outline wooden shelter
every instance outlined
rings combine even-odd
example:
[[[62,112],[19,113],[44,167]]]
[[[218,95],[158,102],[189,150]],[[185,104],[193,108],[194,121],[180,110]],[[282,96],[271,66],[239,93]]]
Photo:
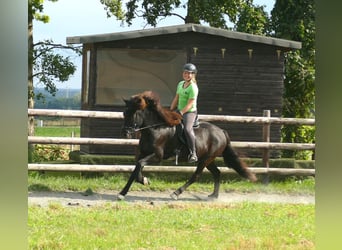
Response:
[[[124,102],[121,97],[127,97],[146,90],[154,90],[160,94],[163,106],[169,106],[175,93],[176,87],[182,76],[182,66],[188,62],[194,63],[198,69],[197,78],[200,90],[198,104],[200,114],[240,115],[255,116],[262,116],[264,110],[271,110],[271,115],[278,117],[282,115],[282,104],[284,69],[284,53],[302,47],[300,42],[286,40],[237,32],[194,24],[186,24],[173,26],[125,32],[95,35],[68,37],[67,44],[83,44],[82,103],[83,110],[123,111]],[[88,118],[81,121],[81,136],[99,138],[119,138],[122,125],[122,121],[118,120],[96,119]],[[223,124],[216,124],[228,130],[233,141],[262,141],[262,126],[253,124]],[[102,145],[81,145],[81,152],[89,154],[133,154],[133,149],[120,146]],[[280,126],[271,126],[271,141],[280,142]]]

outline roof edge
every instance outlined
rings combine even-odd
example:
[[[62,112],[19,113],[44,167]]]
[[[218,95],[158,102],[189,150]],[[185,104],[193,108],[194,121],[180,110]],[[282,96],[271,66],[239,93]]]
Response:
[[[163,34],[173,34],[178,33],[193,32],[206,34],[220,36],[233,39],[266,44],[276,46],[294,49],[301,49],[302,45],[301,42],[294,41],[283,39],[251,34],[206,26],[198,24],[186,24],[162,27],[138,30],[120,32],[100,34],[66,37],[66,44],[80,44],[102,42],[114,41],[126,39],[132,39],[142,37],[153,36],[157,36]]]

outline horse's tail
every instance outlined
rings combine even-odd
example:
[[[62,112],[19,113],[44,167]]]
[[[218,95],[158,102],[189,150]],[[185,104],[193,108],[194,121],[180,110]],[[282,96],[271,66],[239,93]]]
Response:
[[[228,167],[232,168],[241,176],[248,179],[253,182],[257,181],[257,178],[254,173],[251,172],[246,163],[241,160],[233,149],[231,145],[230,140],[228,133],[225,131],[224,132],[227,140],[227,144],[225,150],[224,150],[222,155],[225,163]]]

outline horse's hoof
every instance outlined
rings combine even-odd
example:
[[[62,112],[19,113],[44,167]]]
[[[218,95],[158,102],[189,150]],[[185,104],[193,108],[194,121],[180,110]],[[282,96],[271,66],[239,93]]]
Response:
[[[257,182],[258,179],[257,178],[255,174],[253,173],[249,173],[248,175],[248,179],[252,182],[254,183]]]
[[[213,194],[208,195],[208,198],[214,199],[218,199],[218,194],[211,193]]]
[[[117,196],[117,200],[120,201],[121,201],[125,200],[125,196],[120,194]]]
[[[147,177],[143,177],[143,185],[150,185],[150,182]]]
[[[171,195],[170,193],[170,197],[174,200],[178,200],[178,195],[176,193],[172,193]]]

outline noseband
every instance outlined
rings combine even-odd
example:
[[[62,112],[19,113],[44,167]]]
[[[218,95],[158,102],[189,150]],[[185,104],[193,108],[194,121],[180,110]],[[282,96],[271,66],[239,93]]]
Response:
[[[158,123],[142,127],[139,127],[135,122],[133,126],[124,126],[123,129],[129,134],[133,134],[140,131],[151,128],[157,127],[163,125],[167,124],[164,122],[160,123]],[[134,120],[135,120],[137,115],[136,113],[134,114],[135,118]]]

